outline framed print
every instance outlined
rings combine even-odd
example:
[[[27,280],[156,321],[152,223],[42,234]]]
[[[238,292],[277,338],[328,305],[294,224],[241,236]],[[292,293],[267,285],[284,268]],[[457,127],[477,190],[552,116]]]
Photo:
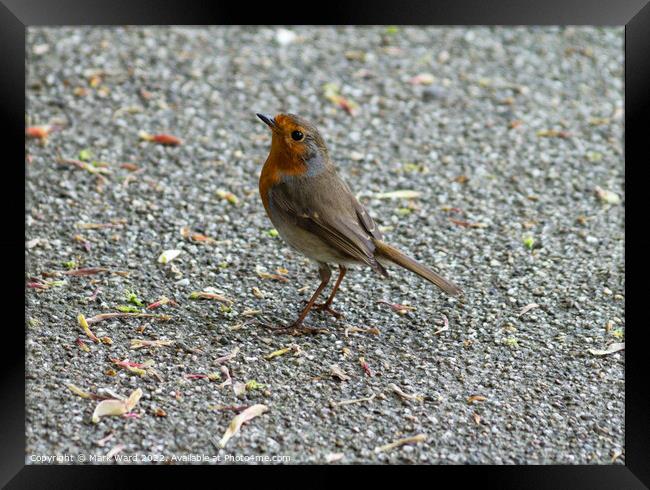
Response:
[[[4,150],[24,155],[24,171],[3,195],[9,220],[4,242],[7,255],[22,246],[25,261],[18,290],[19,261],[7,260],[6,314],[24,297],[24,336],[5,342],[2,482],[10,488],[71,484],[115,486],[114,466],[232,468],[237,465],[346,471],[363,464],[409,471],[441,471],[470,482],[477,476],[499,488],[642,488],[649,483],[646,375],[637,321],[627,330],[626,245],[627,174],[641,147],[642,122],[647,118],[648,6],[642,2],[507,3],[453,2],[341,6],[329,3],[322,17],[279,18],[271,5],[241,16],[232,5],[165,2],[2,2]],[[5,335],[16,334],[15,322],[6,321]],[[22,198],[25,215],[11,211]],[[5,167],[15,173],[17,154]]]

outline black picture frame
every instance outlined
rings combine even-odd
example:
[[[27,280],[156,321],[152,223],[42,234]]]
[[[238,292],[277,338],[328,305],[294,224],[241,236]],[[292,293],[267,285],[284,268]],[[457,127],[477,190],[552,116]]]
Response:
[[[223,24],[349,24],[498,25],[596,25],[625,26],[625,149],[627,182],[648,158],[641,156],[646,123],[650,118],[648,100],[650,73],[650,7],[647,0],[556,0],[534,1],[506,0],[495,2],[468,0],[377,2],[329,2],[319,5],[269,2],[253,7],[221,2],[162,0],[96,1],[0,0],[0,93],[4,170],[15,174],[16,184],[9,177],[2,193],[5,227],[0,245],[5,257],[5,311],[15,311],[14,305],[24,299],[24,269],[20,272],[20,260],[7,260],[24,247],[24,218],[14,211],[18,200],[25,202],[24,185],[25,173],[17,163],[24,157],[25,71],[25,27],[39,25],[185,24],[196,25]],[[643,323],[635,322],[626,332],[626,389],[625,466],[539,466],[517,467],[412,467],[413,471],[425,477],[425,472],[447,472],[456,485],[468,484],[500,488],[648,488],[650,484],[650,419],[646,412],[650,404],[647,386],[648,372],[640,336]],[[0,438],[4,453],[0,459],[0,483],[8,488],[117,488],[127,481],[125,474],[113,467],[51,466],[25,465],[24,351],[19,319],[9,320],[5,315],[1,378]],[[626,309],[641,292],[640,286],[634,296],[628,287],[626,291]],[[626,192],[627,212],[635,207],[633,197]],[[364,474],[381,475],[385,467],[378,467]],[[221,477],[233,470],[219,467]],[[339,467],[327,469],[334,473],[343,470]]]

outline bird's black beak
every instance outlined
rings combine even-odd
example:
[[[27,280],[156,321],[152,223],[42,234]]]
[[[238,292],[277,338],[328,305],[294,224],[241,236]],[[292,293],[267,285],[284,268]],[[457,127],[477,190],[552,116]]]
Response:
[[[256,115],[266,124],[272,129],[275,129],[276,125],[276,123],[273,117],[266,115],[258,113]]]

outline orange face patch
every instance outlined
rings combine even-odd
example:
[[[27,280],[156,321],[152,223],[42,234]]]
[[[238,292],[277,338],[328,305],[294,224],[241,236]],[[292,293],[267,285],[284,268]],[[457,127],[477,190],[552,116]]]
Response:
[[[276,139],[276,135],[283,142],[287,150],[300,156],[301,156],[305,153],[306,149],[304,142],[304,138],[301,140],[295,140],[292,136],[295,132],[299,132],[306,136],[308,130],[295,121],[295,119],[289,115],[283,114],[278,114],[274,119],[276,123],[276,127],[274,131],[274,142]]]
[[[278,169],[282,173],[286,175],[297,175],[305,171],[304,156],[307,150],[304,138],[298,142],[291,136],[294,132],[298,131],[305,135],[307,130],[297,123],[291,116],[284,114],[277,114],[274,119],[277,126],[273,129],[272,144],[269,158]]]

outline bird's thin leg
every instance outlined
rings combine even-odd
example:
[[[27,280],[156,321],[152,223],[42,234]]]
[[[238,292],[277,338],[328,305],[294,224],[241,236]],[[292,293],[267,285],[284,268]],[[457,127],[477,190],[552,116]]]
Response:
[[[335,296],[338,291],[340,285],[347,270],[343,265],[339,265],[339,275],[330,295],[325,303],[318,304],[314,305],[314,309],[328,312],[329,313],[337,318],[343,317],[343,314],[335,310],[331,306]]]
[[[328,265],[322,264],[319,268],[319,274],[321,279],[321,283],[313,294],[309,301],[296,320],[292,326],[300,326],[311,309],[317,299],[328,284],[331,277],[331,271]]]
[[[296,332],[309,333],[318,333],[322,331],[322,329],[313,328],[303,325],[303,322],[319,296],[328,284],[331,277],[331,270],[327,264],[320,264],[319,273],[321,279],[321,283],[313,294],[306,306],[302,310],[298,318],[288,327],[277,329],[276,333]]]

